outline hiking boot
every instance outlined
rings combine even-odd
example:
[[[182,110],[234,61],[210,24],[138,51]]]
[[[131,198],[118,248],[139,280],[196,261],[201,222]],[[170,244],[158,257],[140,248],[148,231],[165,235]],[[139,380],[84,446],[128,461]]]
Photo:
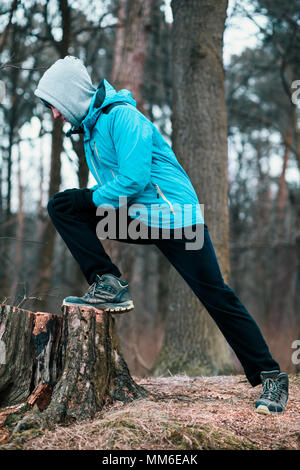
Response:
[[[66,297],[64,300],[62,305],[73,306],[86,306],[113,313],[123,313],[132,310],[134,306],[128,287],[128,283],[111,274],[107,273],[101,276],[97,275],[94,283],[89,288],[86,294],[82,297]]]
[[[282,413],[287,405],[288,399],[288,375],[285,373],[281,373],[277,370],[272,371],[265,371],[261,372],[260,376],[262,381],[263,392],[258,401],[256,401],[255,408],[255,412],[263,414]]]

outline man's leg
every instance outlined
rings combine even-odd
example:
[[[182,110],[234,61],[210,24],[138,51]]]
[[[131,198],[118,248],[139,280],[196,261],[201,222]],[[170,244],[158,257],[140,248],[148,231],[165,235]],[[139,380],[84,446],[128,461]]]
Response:
[[[54,225],[78,263],[87,281],[91,285],[86,294],[81,297],[75,296],[69,296],[64,299],[63,305],[80,306],[91,306],[98,309],[114,313],[122,313],[133,309],[134,305],[129,290],[128,282],[120,279],[121,273],[117,266],[110,259],[96,233],[97,224],[101,221],[102,217],[90,212],[78,212],[70,214],[55,208],[54,200],[52,198],[48,204],[48,211]],[[149,239],[131,239],[128,232],[123,233],[126,227],[122,226],[122,232],[120,232],[119,215],[118,210],[111,214],[116,223],[116,233],[111,234],[112,238],[124,242],[138,244],[145,244],[154,243]],[[125,224],[129,224],[132,220],[127,213],[127,221],[125,217]],[[111,230],[115,227],[107,227]]]
[[[93,283],[97,274],[111,273],[118,277],[121,277],[121,273],[117,266],[113,263],[108,255],[105,251],[101,242],[98,238],[96,232],[96,226],[100,219],[93,214],[89,213],[80,213],[68,214],[56,210],[54,206],[54,199],[50,199],[47,206],[48,212],[57,231],[61,236],[79,265],[81,270],[89,284]]]
[[[96,227],[102,216],[96,216],[96,208],[95,213],[76,213],[70,214],[56,210],[54,204],[54,198],[49,200],[47,207],[48,212],[56,229],[68,247],[73,256],[79,264],[81,270],[89,284],[93,283],[97,274],[111,273],[118,277],[122,275],[118,267],[114,264],[104,248],[96,233]],[[145,244],[154,243],[150,240],[144,239],[133,240],[128,237],[124,239],[120,239],[119,234],[119,214],[116,210],[116,240],[128,243],[141,244]],[[127,220],[127,226],[132,220],[128,215]]]
[[[185,250],[185,243],[189,240],[183,239],[158,240],[157,246],[168,259],[189,285],[215,321],[228,342],[235,352],[243,367],[246,375],[252,386],[258,385],[261,381],[260,375],[261,371],[280,370],[279,364],[272,358],[267,345],[259,328],[255,321],[231,288],[224,282],[206,224],[204,224],[204,243],[202,249],[192,250]]]

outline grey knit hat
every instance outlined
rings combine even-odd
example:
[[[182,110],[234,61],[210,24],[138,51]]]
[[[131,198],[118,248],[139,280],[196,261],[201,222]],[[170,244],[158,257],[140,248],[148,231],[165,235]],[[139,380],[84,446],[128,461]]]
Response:
[[[63,59],[57,60],[43,75],[38,84],[38,86],[34,93],[40,98],[53,106],[74,126],[78,127],[88,111],[92,97],[97,89],[92,84],[91,79],[86,68],[78,58],[73,56],[67,56]]]

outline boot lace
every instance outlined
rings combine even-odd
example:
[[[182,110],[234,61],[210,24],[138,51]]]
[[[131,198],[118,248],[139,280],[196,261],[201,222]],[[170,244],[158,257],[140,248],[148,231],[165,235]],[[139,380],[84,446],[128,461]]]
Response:
[[[282,389],[282,387],[275,380],[271,378],[268,378],[264,381],[263,386],[263,393],[260,398],[268,399],[274,401],[279,401],[281,397]]]
[[[102,281],[95,281],[88,289],[87,293],[84,296],[84,298],[92,298],[94,297],[96,293],[98,293],[102,290],[113,292],[113,288],[110,285],[106,284]]]

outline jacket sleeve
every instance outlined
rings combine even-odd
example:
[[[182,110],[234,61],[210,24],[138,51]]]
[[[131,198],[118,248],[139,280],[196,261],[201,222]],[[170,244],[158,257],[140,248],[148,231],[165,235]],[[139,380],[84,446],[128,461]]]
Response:
[[[104,206],[108,204],[117,208],[124,203],[118,198],[126,195],[128,203],[135,196],[144,189],[150,180],[152,155],[152,140],[153,132],[151,124],[141,115],[136,111],[128,107],[120,107],[109,114],[110,120],[108,124],[109,131],[116,151],[119,167],[118,173],[114,179],[106,183],[94,191],[93,196],[93,201],[96,206]]]

